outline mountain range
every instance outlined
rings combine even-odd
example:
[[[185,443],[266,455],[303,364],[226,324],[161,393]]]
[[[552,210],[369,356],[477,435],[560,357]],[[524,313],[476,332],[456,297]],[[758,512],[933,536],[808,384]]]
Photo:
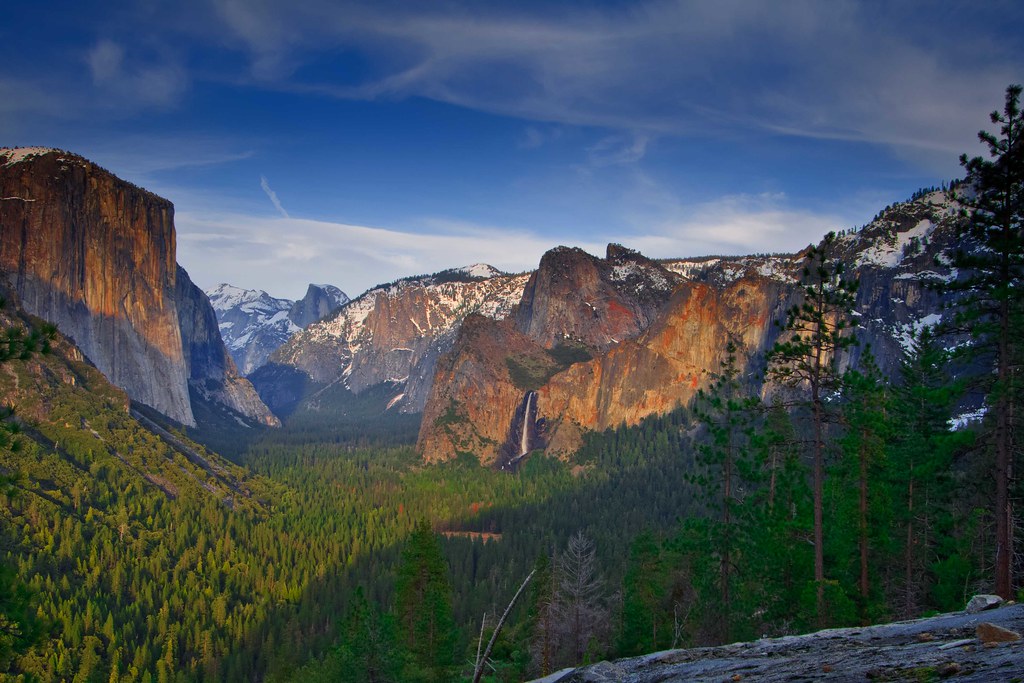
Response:
[[[741,363],[752,385],[762,392],[763,356],[779,336],[778,322],[794,301],[807,253],[655,261],[620,245],[610,245],[603,259],[573,248],[557,247],[543,256],[536,272],[512,276],[479,268],[477,277],[464,277],[465,269],[403,280],[372,289],[330,317],[291,337],[251,378],[264,400],[279,414],[324,409],[324,397],[334,390],[355,398],[370,393],[387,395],[386,410],[423,413],[417,447],[428,461],[444,461],[468,452],[484,463],[501,466],[525,449],[543,448],[553,454],[571,454],[586,432],[629,424],[687,403],[719,367],[728,339],[739,340],[744,351]],[[946,299],[931,285],[958,277],[949,260],[955,249],[959,209],[946,192],[936,189],[887,208],[866,226],[839,235],[836,254],[859,285],[855,308],[860,342],[843,362],[855,366],[868,348],[884,372],[894,372],[917,331],[940,322]]]
[[[505,466],[535,448],[562,455],[573,452],[586,432],[632,423],[687,403],[719,367],[728,340],[741,343],[741,367],[750,385],[763,392],[763,354],[779,336],[778,321],[794,301],[807,253],[656,260],[614,243],[601,258],[575,248],[556,247],[544,255],[535,271],[509,275],[481,263],[379,285],[350,300],[338,287],[311,284],[304,299],[292,301],[223,284],[203,294],[175,262],[173,208],[169,202],[130,184],[76,155],[42,147],[0,150],[0,272],[25,311],[55,323],[108,378],[134,399],[185,425],[194,424],[193,402],[200,401],[233,410],[244,421],[272,425],[299,413],[327,416],[363,402],[360,415],[422,415],[417,444],[426,461],[445,461],[468,453],[487,465]],[[950,263],[961,213],[946,192],[935,190],[886,208],[869,225],[839,235],[837,254],[859,286],[856,303],[859,344],[842,362],[854,366],[868,347],[884,371],[894,371],[916,331],[940,321],[945,301],[931,283],[958,277]]]
[[[269,355],[283,344],[294,334],[338,309],[349,301],[349,297],[340,289],[332,285],[310,284],[304,297],[296,301],[272,297],[263,290],[244,289],[224,283],[206,291],[217,317],[222,338],[237,366],[243,374],[248,374],[265,363]]]

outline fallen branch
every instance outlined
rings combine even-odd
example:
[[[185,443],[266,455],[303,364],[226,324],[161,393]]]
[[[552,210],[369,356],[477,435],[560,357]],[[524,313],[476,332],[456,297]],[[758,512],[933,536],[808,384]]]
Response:
[[[481,677],[483,673],[484,664],[487,662],[498,635],[507,617],[520,596],[536,572],[534,569],[526,578],[508,605],[497,624],[481,660],[478,658],[474,674],[473,683],[479,683]]]

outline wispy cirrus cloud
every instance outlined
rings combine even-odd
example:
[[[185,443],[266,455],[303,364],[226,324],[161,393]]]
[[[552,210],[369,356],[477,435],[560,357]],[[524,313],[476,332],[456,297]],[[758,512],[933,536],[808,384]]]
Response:
[[[97,42],[86,54],[85,59],[91,73],[93,84],[110,96],[116,97],[118,106],[164,107],[176,104],[188,85],[188,79],[184,68],[168,60],[143,62],[139,59],[129,59],[125,48],[122,44],[105,38]]]
[[[643,158],[652,139],[649,134],[633,132],[629,134],[618,134],[602,138],[586,149],[590,166],[599,167],[636,163]]]
[[[1007,84],[1024,72],[1024,57],[1017,51],[992,45],[991,14],[1023,15],[1010,4],[979,8],[955,6],[938,13],[929,2],[910,2],[887,8],[844,0],[825,4],[809,0],[769,3],[657,0],[609,8],[532,11],[521,6],[464,4],[306,4],[298,10],[283,2],[246,3],[224,0],[217,5],[227,30],[249,50],[254,77],[272,87],[356,99],[423,97],[524,119],[675,135],[719,135],[738,128],[772,134],[886,145],[923,161],[970,145],[979,122]],[[298,68],[327,50],[344,47],[368,58],[375,68],[329,80],[299,75]]]
[[[290,218],[289,214],[282,205],[275,191],[270,187],[269,182],[265,176],[261,175],[260,178],[260,185],[262,189],[281,216],[286,219]]]

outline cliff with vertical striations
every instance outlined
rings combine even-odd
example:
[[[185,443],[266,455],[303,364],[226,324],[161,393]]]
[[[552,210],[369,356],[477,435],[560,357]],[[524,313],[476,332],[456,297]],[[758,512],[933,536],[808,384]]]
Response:
[[[205,293],[192,283],[186,271],[179,266],[177,273],[176,298],[179,310],[179,319],[184,347],[184,354],[190,387],[205,399],[224,405],[262,424],[269,426],[279,426],[280,422],[261,400],[250,382],[240,376],[233,360],[222,341],[216,315]]]
[[[271,355],[266,365],[249,375],[264,401],[277,413],[285,416],[307,399],[330,387],[355,399],[383,388],[388,395],[388,412],[421,413],[433,382],[437,358],[452,345],[466,316],[475,313],[491,318],[505,318],[521,297],[527,275],[506,275],[486,265],[479,264],[429,275],[412,277],[372,288],[326,318],[295,334]]]
[[[210,306],[204,294],[197,300],[190,281],[178,282],[182,273],[175,262],[176,241],[172,203],[122,180],[75,154],[43,148],[0,149],[0,273],[27,311],[57,325],[112,383],[124,389],[132,399],[150,406],[183,424],[195,425],[188,385],[221,385],[237,406],[248,407],[248,416],[264,422],[275,422],[264,407],[238,396],[233,367],[217,368],[218,346],[222,347],[214,318],[212,332],[197,324]]]
[[[546,253],[525,287],[521,301],[506,321],[469,320],[449,351],[438,360],[417,443],[427,461],[442,461],[470,452],[484,463],[506,468],[528,448],[566,456],[578,447],[584,433],[630,424],[688,403],[720,367],[728,341],[733,338],[745,350],[736,361],[751,388],[763,391],[764,355],[779,336],[778,322],[798,296],[804,255],[729,257],[658,263],[613,244],[604,260],[563,246]],[[934,191],[888,208],[862,229],[839,235],[836,255],[860,284],[854,309],[859,344],[840,360],[843,366],[856,365],[868,348],[884,372],[896,373],[916,332],[941,321],[949,297],[931,285],[961,277],[951,265],[952,253],[971,246],[959,242],[960,209],[945,192]]]
[[[429,460],[444,460],[463,452],[474,453],[483,463],[506,467],[529,449],[544,448],[552,454],[567,454],[579,446],[582,433],[635,422],[688,403],[722,361],[726,342],[732,336],[754,350],[774,340],[773,320],[789,302],[790,288],[785,280],[760,274],[755,267],[744,267],[733,279],[718,286],[689,280],[636,253],[611,244],[605,260],[562,247],[546,254],[524,290],[523,302],[506,321],[467,321],[452,350],[441,358],[421,428],[419,446]]]

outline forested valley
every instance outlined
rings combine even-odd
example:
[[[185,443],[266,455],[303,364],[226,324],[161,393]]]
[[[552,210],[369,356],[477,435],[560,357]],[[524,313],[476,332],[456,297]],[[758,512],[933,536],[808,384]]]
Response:
[[[153,421],[76,354],[69,342],[7,305],[1,315],[0,378],[17,411],[4,413],[0,445],[0,670],[8,681],[447,681],[460,680],[519,681],[604,658],[959,610],[973,593],[993,591],[1012,599],[1020,586],[1014,506],[1024,492],[1011,470],[1019,444],[1022,317],[1021,145],[1004,139],[1020,135],[1019,88],[1008,89],[1003,137],[990,139],[993,160],[963,160],[976,192],[961,191],[965,239],[983,247],[957,257],[967,276],[949,285],[957,304],[943,327],[921,329],[897,375],[883,377],[865,348],[856,370],[843,366],[844,352],[858,342],[850,294],[857,287],[831,253],[834,235],[808,253],[799,302],[780,323],[786,334],[768,353],[745,366],[763,369],[759,377],[738,373],[736,359],[752,352],[735,343],[695,403],[632,426],[587,435],[580,450],[564,461],[533,453],[514,474],[485,468],[470,456],[426,466],[412,447],[372,424],[332,437],[330,426],[291,425],[278,432],[239,429],[218,435],[227,459],[195,441],[201,435]],[[532,576],[484,662],[480,657],[507,605],[528,575]],[[965,405],[980,409],[964,420]]]

